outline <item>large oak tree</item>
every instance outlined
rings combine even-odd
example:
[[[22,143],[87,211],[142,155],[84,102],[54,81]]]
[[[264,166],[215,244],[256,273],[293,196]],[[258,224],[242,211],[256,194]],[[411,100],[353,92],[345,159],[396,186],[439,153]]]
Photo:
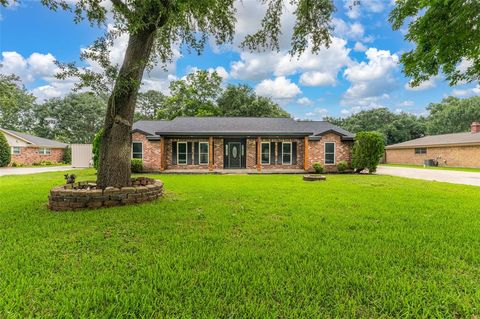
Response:
[[[105,5],[103,0],[79,0],[73,5],[67,0],[40,0],[43,4],[54,10],[62,9],[74,11],[76,22],[86,19],[93,24],[106,24],[108,19],[113,19],[114,25],[107,34],[96,41],[89,49],[82,52],[81,58],[96,61],[105,71],[100,75],[90,70],[78,70],[73,64],[67,65],[66,76],[75,74],[82,79],[82,84],[97,89],[105,88],[112,84],[104,125],[104,132],[100,152],[100,163],[97,182],[100,187],[130,185],[130,175],[131,130],[135,107],[135,103],[145,69],[151,67],[156,63],[164,63],[171,60],[174,48],[179,45],[200,53],[211,38],[218,45],[231,42],[235,33],[236,13],[234,0],[111,0],[111,5]],[[292,33],[290,52],[292,56],[298,54],[310,47],[314,53],[330,43],[331,17],[334,7],[332,0],[288,0],[288,4],[293,7],[296,20]],[[249,50],[266,49],[280,50],[281,18],[286,11],[286,0],[257,0],[266,6],[266,12],[257,31],[244,39],[242,46]],[[128,34],[129,38],[122,65],[118,68],[110,63],[108,55],[113,40],[123,34]],[[8,0],[0,0],[5,5]]]

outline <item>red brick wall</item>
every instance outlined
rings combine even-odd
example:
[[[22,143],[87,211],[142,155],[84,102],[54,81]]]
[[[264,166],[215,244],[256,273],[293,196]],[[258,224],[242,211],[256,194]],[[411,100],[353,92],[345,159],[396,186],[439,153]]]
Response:
[[[151,141],[147,140],[146,136],[143,134],[137,132],[132,134],[132,142],[143,142],[143,165],[145,171],[160,171],[161,145],[161,141]]]
[[[312,165],[314,162],[318,162],[324,165],[326,171],[336,171],[336,165],[341,161],[346,161],[350,163],[351,159],[351,154],[353,146],[353,141],[342,141],[340,136],[333,133],[329,133],[322,136],[321,140],[317,141],[309,141],[309,157],[308,164],[309,162],[308,170],[312,170]],[[325,143],[334,141],[335,145],[335,164],[324,164],[324,155]]]
[[[439,165],[444,166],[471,167],[480,167],[480,145],[478,146],[461,146],[439,147],[429,147],[426,154],[415,154],[415,148],[399,149],[390,149],[386,150],[386,162],[389,164],[410,164],[423,165],[425,159],[436,159],[438,156]]]
[[[12,154],[11,159],[10,166],[14,162],[19,164],[30,165],[43,161],[62,162],[63,158],[64,150],[63,148],[51,148],[51,155],[42,155],[38,153],[39,148],[35,147],[21,147],[21,154],[17,155]]]

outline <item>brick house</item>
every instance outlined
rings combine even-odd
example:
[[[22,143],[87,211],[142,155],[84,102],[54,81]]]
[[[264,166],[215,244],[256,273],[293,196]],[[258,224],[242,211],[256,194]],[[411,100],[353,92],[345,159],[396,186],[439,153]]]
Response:
[[[16,131],[0,128],[0,133],[4,134],[11,149],[11,160],[10,164],[15,163],[25,165],[30,165],[35,163],[39,163],[43,161],[62,162],[65,148],[69,145],[60,142],[39,137]]]
[[[299,121],[289,118],[210,117],[178,117],[171,121],[139,121],[133,124],[132,139],[132,157],[143,159],[144,169],[149,171],[180,170],[196,170],[215,171],[231,169],[264,171],[275,170],[311,170],[314,162],[321,162],[328,171],[335,171],[338,161],[350,161],[354,135],[339,127],[324,121]]]
[[[469,167],[480,167],[480,123],[472,122],[470,132],[436,135],[428,136],[392,145],[386,146],[385,162],[390,164],[412,164],[423,165],[425,160],[432,159],[438,161],[439,165],[444,166]]]

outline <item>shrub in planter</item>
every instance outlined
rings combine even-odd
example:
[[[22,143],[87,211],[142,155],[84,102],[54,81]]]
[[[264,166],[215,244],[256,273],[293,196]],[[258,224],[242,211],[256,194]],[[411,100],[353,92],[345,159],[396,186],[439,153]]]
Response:
[[[346,171],[349,167],[348,162],[346,161],[340,161],[339,163],[338,161],[337,168],[340,173],[341,171],[341,173]]]
[[[360,132],[356,134],[355,138],[355,142],[352,153],[352,165],[358,173],[366,168],[369,170],[369,174],[375,172],[381,158],[384,153],[384,149],[385,141],[384,136],[378,132],[373,131],[371,132]]]
[[[0,132],[0,167],[4,167],[8,165],[10,163],[11,159],[11,150],[9,145],[4,134]]]
[[[320,174],[324,172],[324,167],[321,163],[317,162],[314,162],[312,166],[315,171],[315,173]]]
[[[72,161],[71,155],[72,157],[71,150],[70,146],[67,146],[64,150],[64,152],[62,162],[65,164],[71,164],[71,159]]]
[[[135,159],[131,159],[131,172],[134,173],[141,173],[143,170],[143,163],[142,159],[134,158]]]

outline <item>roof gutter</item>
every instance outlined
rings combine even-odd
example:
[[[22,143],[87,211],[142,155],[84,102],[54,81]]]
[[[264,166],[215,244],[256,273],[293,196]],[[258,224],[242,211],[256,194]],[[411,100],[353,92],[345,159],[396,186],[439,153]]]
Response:
[[[160,136],[308,136],[314,133],[312,132],[156,132],[154,133]]]

